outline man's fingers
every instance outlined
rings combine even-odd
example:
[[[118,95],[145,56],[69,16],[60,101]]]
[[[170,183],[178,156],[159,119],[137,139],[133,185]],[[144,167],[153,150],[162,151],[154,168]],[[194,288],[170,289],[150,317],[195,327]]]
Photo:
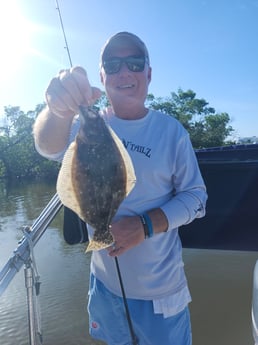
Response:
[[[82,105],[87,106],[93,104],[102,94],[100,89],[91,86],[88,79],[86,71],[80,66],[77,66],[70,69],[60,70],[58,76],[52,79],[46,91],[46,100],[49,108],[51,112],[62,117],[74,115],[79,112],[79,106]]]

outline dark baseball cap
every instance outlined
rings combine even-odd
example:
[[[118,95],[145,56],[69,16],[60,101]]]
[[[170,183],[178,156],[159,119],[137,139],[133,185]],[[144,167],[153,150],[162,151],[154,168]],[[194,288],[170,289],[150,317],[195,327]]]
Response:
[[[128,32],[118,32],[110,38],[109,38],[102,49],[101,54],[101,64],[102,64],[104,60],[112,54],[112,49],[122,47],[128,47],[126,46],[136,47],[139,51],[141,55],[143,55],[146,59],[149,64],[149,54],[145,44],[144,43],[139,37],[132,33]]]

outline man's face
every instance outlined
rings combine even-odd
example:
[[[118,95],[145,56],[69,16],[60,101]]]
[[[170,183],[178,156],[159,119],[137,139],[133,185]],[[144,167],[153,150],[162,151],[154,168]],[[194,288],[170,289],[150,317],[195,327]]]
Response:
[[[109,99],[111,103],[114,108],[122,104],[129,107],[134,106],[143,107],[147,94],[148,90],[148,86],[151,80],[151,69],[147,63],[145,63],[144,70],[141,72],[136,72],[130,71],[125,62],[123,62],[120,69],[117,73],[111,74],[106,73],[103,67],[102,67],[100,72],[101,80],[106,90]],[[116,57],[121,58],[132,56],[139,56],[139,52],[137,48],[133,47],[124,47],[122,48],[114,48],[108,57],[108,59]]]

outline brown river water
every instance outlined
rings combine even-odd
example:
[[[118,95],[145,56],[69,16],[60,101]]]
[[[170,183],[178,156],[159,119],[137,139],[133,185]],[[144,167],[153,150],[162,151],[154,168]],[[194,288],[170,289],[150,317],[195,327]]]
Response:
[[[183,253],[186,272],[193,300],[190,305],[194,345],[253,345],[251,318],[253,270],[258,256],[258,252],[246,252],[188,249],[184,249]],[[62,210],[50,225],[34,249],[37,266],[40,275],[41,287],[39,298],[41,321],[44,345],[91,345],[104,344],[92,340],[88,333],[88,322],[86,308],[89,264],[90,256],[84,253],[85,245],[70,246],[64,242],[62,232]],[[44,183],[25,185],[20,184],[10,188],[0,184],[0,271],[12,254],[22,236],[21,228],[26,225],[31,225],[54,194],[55,187]],[[0,345],[29,345],[26,293],[23,267],[16,275],[0,298]]]

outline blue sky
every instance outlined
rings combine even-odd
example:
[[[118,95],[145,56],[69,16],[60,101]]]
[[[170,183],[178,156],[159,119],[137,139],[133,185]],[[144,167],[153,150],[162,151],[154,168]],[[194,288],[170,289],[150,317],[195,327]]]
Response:
[[[58,0],[69,48],[73,63],[85,67],[92,85],[100,87],[98,67],[100,49],[109,36],[117,32],[126,30],[136,33],[144,40],[149,50],[153,75],[149,91],[155,95],[164,97],[181,87],[183,90],[192,89],[198,98],[204,98],[218,112],[227,112],[233,120],[231,124],[236,131],[236,136],[258,136],[258,0],[131,0],[127,1],[115,0]],[[55,0],[10,0],[1,2],[0,21],[0,36],[1,48],[0,61],[1,67],[0,82],[0,108],[2,113],[5,105],[19,106],[25,111],[34,109],[36,105],[44,100],[44,92],[49,81],[60,69],[69,67],[69,62],[56,6]]]

